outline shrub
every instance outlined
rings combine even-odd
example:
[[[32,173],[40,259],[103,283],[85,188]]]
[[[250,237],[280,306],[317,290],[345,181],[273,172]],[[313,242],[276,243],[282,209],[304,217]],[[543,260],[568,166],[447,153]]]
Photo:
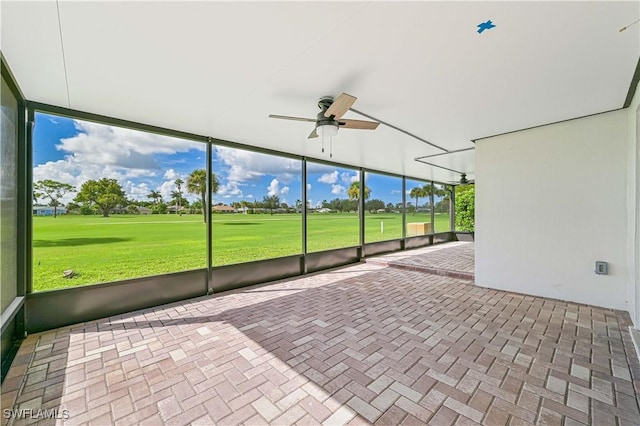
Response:
[[[475,189],[474,185],[464,185],[456,187],[455,208],[455,220],[456,230],[461,231],[469,231],[473,232],[475,229]]]

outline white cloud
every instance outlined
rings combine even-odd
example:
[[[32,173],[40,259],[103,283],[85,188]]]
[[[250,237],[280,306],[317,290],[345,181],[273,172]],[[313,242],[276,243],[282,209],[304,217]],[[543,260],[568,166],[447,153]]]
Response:
[[[175,179],[167,180],[155,188],[159,192],[160,192],[164,201],[168,201],[172,199],[171,193],[177,190],[175,183]],[[182,187],[182,196],[186,199],[191,202],[201,199],[199,194],[194,194],[187,192],[184,184]]]
[[[180,152],[186,152],[192,149],[205,150],[204,144],[148,133],[101,124],[75,120],[75,127],[79,133],[72,137],[63,139],[56,146],[57,150],[70,153],[70,157],[77,160],[83,164],[98,164],[102,166],[111,166],[125,170],[131,169],[146,170],[160,168],[152,156],[156,154],[174,154]]]
[[[269,197],[270,196],[277,195],[279,196],[288,194],[290,190],[291,189],[287,186],[280,188],[280,182],[275,177],[271,182],[269,186],[267,188]]]
[[[330,173],[326,173],[320,176],[317,180],[319,182],[327,184],[334,184],[337,182],[338,178],[338,174],[339,174],[337,170],[334,170],[334,171]]]
[[[340,177],[341,177],[342,182],[349,184],[359,181],[359,176],[357,172],[352,175],[351,174],[347,172],[343,172]]]
[[[88,180],[105,178],[116,179],[123,187],[129,179],[155,176],[155,172],[146,170],[134,169],[124,169],[109,165],[104,166],[100,164],[89,162],[85,163],[73,156],[67,156],[64,160],[52,161],[37,165],[33,170],[33,178],[34,182],[46,179],[50,179],[69,184],[79,189],[82,184]],[[68,195],[61,200],[65,203],[71,201],[73,197]]]
[[[175,190],[176,189],[175,184],[173,180],[168,180],[170,181],[165,181],[156,189],[161,193],[163,200],[167,201],[171,199],[171,192]]]
[[[147,195],[150,191],[148,184],[144,182],[137,184],[131,181],[127,181],[123,186],[123,188],[128,195],[129,198],[136,200],[141,200],[148,201]]]
[[[171,155],[192,150],[205,151],[205,144],[106,125],[75,120],[74,124],[78,133],[72,137],[61,139],[55,147],[66,154],[64,159],[37,165],[33,170],[34,181],[45,179],[52,179],[78,187],[89,179],[112,178],[119,182],[129,197],[141,199],[143,191],[148,191],[150,187],[143,187],[144,183],[134,183],[135,179],[156,177],[161,173],[159,165],[154,158],[155,154]],[[171,168],[165,174],[165,179],[174,179],[180,176]],[[167,196],[173,188],[169,189],[169,182],[165,182],[159,187]]]
[[[400,190],[393,190],[392,189],[391,194],[400,194],[403,192]]]
[[[279,186],[279,182],[278,180],[274,178],[271,182],[269,186],[267,187],[268,193],[269,196],[278,195],[280,191]]]
[[[333,194],[339,195],[347,193],[346,192],[346,188],[343,186],[339,184],[334,184],[330,187],[332,187],[331,192]]]
[[[237,182],[228,182],[228,183],[220,185],[216,194],[214,195],[219,195],[225,198],[229,198],[233,196],[242,197],[244,193]]]
[[[295,175],[291,173],[287,172],[285,172],[277,175],[278,178],[281,183],[289,184],[290,183],[295,179]]]
[[[181,176],[173,169],[168,169],[164,174],[163,178],[164,177],[166,179],[170,179],[174,180]]]
[[[301,166],[301,161],[297,160],[265,154],[231,148],[217,146],[215,150],[215,156],[228,168],[226,171],[226,179],[230,181],[241,182],[256,180],[265,175],[274,175],[281,182],[286,183],[292,181],[294,177],[300,174]],[[217,170],[213,171],[217,174],[221,172]]]
[[[307,183],[306,187],[308,192],[309,191],[312,189],[312,185],[308,183]]]

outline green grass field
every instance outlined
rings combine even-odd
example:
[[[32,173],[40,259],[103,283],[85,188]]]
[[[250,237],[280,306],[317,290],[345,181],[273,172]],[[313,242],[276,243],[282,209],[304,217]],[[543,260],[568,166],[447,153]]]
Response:
[[[114,215],[110,217],[69,215],[56,217],[33,217],[33,291],[40,291],[106,282],[206,267],[206,227],[200,215]],[[299,254],[302,252],[301,214],[260,215],[221,214],[213,217],[214,266]],[[359,245],[357,214],[323,214],[315,213],[308,216],[308,252]],[[402,238],[402,217],[399,213],[366,214],[365,221],[365,241],[371,242]],[[449,230],[449,215],[436,215],[436,232]],[[430,218],[428,214],[407,215],[407,222],[428,222]],[[70,279],[62,278],[63,270],[75,270],[76,276]],[[382,221],[384,233],[380,232]]]

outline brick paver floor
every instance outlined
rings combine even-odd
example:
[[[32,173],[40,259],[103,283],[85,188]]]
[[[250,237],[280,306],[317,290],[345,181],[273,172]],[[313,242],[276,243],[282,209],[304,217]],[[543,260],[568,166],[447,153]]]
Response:
[[[640,424],[637,389],[640,367],[631,347],[628,313],[476,287],[470,281],[365,263],[345,268],[113,317],[28,336],[3,384],[3,408],[68,410],[69,419],[57,424],[257,424],[464,424],[625,425]],[[15,425],[30,422],[8,420]]]
[[[464,279],[473,281],[475,273],[475,262],[474,243],[470,242],[452,242],[454,243],[439,244],[418,249],[387,254],[370,258],[367,258],[367,262],[393,267],[410,270],[414,270],[423,272]]]

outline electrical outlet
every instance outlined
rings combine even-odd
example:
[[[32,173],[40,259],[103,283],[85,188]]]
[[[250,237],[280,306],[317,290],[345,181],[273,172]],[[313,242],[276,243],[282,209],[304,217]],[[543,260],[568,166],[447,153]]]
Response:
[[[608,263],[604,261],[596,261],[595,264],[595,273],[599,275],[608,275]]]

